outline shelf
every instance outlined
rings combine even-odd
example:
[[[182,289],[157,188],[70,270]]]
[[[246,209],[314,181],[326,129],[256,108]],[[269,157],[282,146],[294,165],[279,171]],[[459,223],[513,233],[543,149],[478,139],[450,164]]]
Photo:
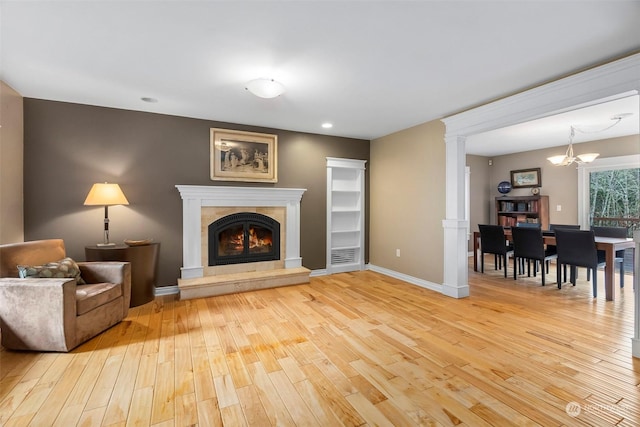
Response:
[[[331,248],[332,251],[338,251],[354,249],[360,249],[360,247],[355,245],[350,245],[352,246],[339,246]]]
[[[537,215],[535,216],[539,215],[539,213],[535,211],[499,211],[498,214],[503,215]]]
[[[366,161],[362,160],[344,159],[327,157],[327,263],[327,272],[331,274],[339,272],[355,271],[364,269],[364,207],[364,168]]]
[[[360,243],[360,238],[359,233],[342,233],[340,234],[332,234],[331,238],[332,240],[330,248],[332,249],[350,247],[357,247]]]
[[[332,213],[344,214],[345,213],[360,213],[360,209],[356,208],[348,207],[346,208],[334,207]]]
[[[549,201],[548,196],[535,195],[537,196],[514,196],[516,197],[501,196],[495,198],[495,211],[497,224],[509,227],[521,222],[540,223],[543,229],[548,229],[549,223]]]

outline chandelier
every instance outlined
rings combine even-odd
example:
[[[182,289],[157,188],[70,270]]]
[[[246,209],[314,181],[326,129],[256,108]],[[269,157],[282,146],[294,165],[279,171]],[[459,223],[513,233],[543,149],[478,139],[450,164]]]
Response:
[[[580,129],[574,126],[570,127],[571,131],[570,132],[569,145],[564,155],[560,155],[549,157],[546,159],[556,166],[566,166],[576,162],[579,165],[592,162],[599,156],[599,153],[587,153],[578,155],[574,155],[573,145],[573,141],[575,137],[575,132],[578,131],[582,133],[597,133],[605,131],[616,125],[624,118],[633,114],[631,113],[622,113],[611,118],[614,122],[614,123],[602,129],[590,132]]]
[[[569,145],[565,154],[561,155],[553,156],[546,159],[556,166],[566,166],[574,163],[580,164],[589,163],[595,160],[599,155],[599,153],[588,153],[575,156],[573,149],[573,140],[575,136],[575,130],[574,126],[571,126],[571,129],[569,141]]]

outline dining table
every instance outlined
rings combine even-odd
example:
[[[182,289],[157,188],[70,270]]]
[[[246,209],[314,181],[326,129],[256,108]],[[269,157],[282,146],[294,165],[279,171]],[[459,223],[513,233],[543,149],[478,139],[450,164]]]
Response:
[[[604,273],[605,283],[605,293],[607,302],[615,300],[615,287],[613,286],[615,277],[615,255],[616,251],[624,249],[634,248],[635,244],[634,240],[629,238],[618,238],[595,236],[596,248],[605,252],[605,269]],[[473,236],[474,271],[478,271],[478,259],[480,244],[480,235],[479,231],[474,231]],[[545,245],[556,245],[556,240],[555,235],[551,232],[543,232],[543,238]],[[512,241],[511,229],[505,229],[505,239]]]

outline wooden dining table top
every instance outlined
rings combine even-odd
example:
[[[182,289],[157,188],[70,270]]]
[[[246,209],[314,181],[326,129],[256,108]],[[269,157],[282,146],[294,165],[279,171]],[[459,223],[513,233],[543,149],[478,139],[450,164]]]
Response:
[[[614,267],[615,251],[624,249],[635,248],[635,241],[630,238],[620,238],[599,236],[595,236],[595,240],[596,248],[605,252],[605,256],[607,268],[605,270],[605,288],[606,300],[611,301],[615,299],[615,290],[613,285],[614,277]],[[476,230],[473,234],[474,262],[474,271],[478,271],[477,259],[480,240],[480,232]],[[555,245],[557,240],[553,231],[543,230],[543,242],[548,245]],[[505,236],[508,240],[512,240],[512,233],[510,228],[504,228]]]

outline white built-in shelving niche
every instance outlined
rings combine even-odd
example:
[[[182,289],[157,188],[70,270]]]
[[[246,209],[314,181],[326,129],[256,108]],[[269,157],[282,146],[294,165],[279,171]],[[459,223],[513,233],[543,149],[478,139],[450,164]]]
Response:
[[[327,157],[327,274],[364,269],[364,231],[365,181],[364,176],[366,160],[358,160]]]

